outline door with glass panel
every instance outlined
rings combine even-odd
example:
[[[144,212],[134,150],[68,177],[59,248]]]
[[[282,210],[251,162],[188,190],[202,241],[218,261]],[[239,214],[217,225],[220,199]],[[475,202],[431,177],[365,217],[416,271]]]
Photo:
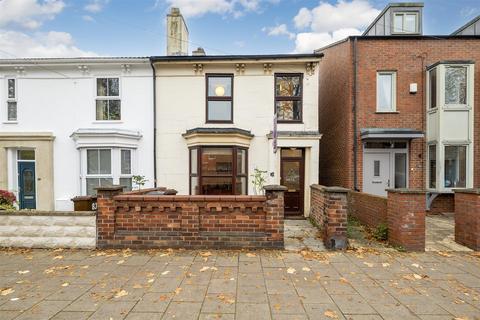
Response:
[[[376,195],[383,196],[387,195],[386,189],[390,187],[390,152],[384,152],[382,153],[366,153],[364,156],[364,184],[363,188],[364,192]]]
[[[36,209],[36,183],[35,160],[35,150],[18,150],[17,153],[18,175],[19,203],[20,209]]]
[[[284,198],[284,209],[285,217],[303,217],[304,201],[304,150],[297,148],[281,148],[281,185],[287,187]]]

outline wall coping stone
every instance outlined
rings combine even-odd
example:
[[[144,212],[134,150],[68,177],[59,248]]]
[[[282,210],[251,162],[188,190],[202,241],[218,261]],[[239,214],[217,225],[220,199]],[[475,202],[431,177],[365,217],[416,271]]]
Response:
[[[98,191],[96,192],[101,191],[123,191],[124,187],[125,186],[111,186],[109,187],[99,187],[93,188]]]
[[[30,210],[6,210],[4,211],[0,211],[0,216],[69,216],[73,217],[86,216],[96,216],[96,211],[50,211]]]
[[[114,200],[129,201],[135,201],[158,202],[213,202],[217,201],[228,202],[260,202],[266,200],[266,196],[261,195],[253,196],[244,195],[242,196],[229,196],[201,195],[142,195],[123,194],[112,197]]]
[[[265,191],[287,191],[288,189],[287,187],[280,185],[267,185],[263,187]]]
[[[459,193],[476,194],[480,194],[480,188],[474,188],[472,189],[453,189],[454,193]]]
[[[350,189],[336,186],[329,186],[329,187],[321,185],[315,184],[314,184],[310,186],[312,187],[311,188],[332,193],[348,193],[351,191]]]
[[[428,192],[425,190],[421,189],[417,189],[401,188],[397,189],[389,188],[391,189],[386,189],[387,192],[405,194],[425,194]]]

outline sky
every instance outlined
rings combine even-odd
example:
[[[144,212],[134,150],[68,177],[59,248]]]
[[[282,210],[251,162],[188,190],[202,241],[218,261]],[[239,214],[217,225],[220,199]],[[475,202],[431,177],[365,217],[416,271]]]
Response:
[[[140,56],[165,55],[166,39],[165,17],[171,6],[179,7],[186,20],[189,30],[189,51],[202,47],[210,55],[238,54],[310,53],[315,49],[351,35],[360,34],[391,0],[325,0],[321,1],[299,0],[0,0],[0,58],[39,57],[122,56]],[[423,21],[424,34],[429,35],[449,34],[476,16],[480,14],[480,0],[425,0]]]

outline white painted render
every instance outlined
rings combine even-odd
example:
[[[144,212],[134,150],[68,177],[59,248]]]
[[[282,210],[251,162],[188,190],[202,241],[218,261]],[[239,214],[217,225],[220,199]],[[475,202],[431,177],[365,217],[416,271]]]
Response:
[[[286,61],[280,62],[270,61],[218,61],[203,63],[203,72],[195,72],[193,66],[194,62],[174,63],[156,63],[157,123],[157,177],[158,185],[176,189],[181,194],[189,194],[189,157],[187,141],[182,135],[189,129],[198,128],[237,128],[250,131],[255,136],[249,141],[248,156],[248,175],[252,174],[256,167],[274,174],[272,178],[269,174],[267,184],[280,184],[280,152],[273,153],[272,140],[266,137],[273,130],[274,108],[274,73],[303,73],[303,123],[278,124],[278,131],[318,131],[318,68],[311,74],[306,71],[306,61]],[[206,123],[206,78],[207,73],[220,73],[233,74],[233,124]],[[305,174],[305,213],[308,214],[309,204],[309,186],[318,181],[319,137],[285,137],[278,140],[278,147],[306,147]],[[216,141],[208,141],[209,145],[232,145],[233,143],[220,138]],[[248,194],[255,194],[251,177],[249,177]],[[236,71],[236,63],[245,63],[245,71]],[[269,62],[273,64],[271,71],[264,71],[264,62]]]
[[[73,139],[72,134],[82,129],[98,132],[105,130],[111,132],[122,131],[135,132],[141,138],[130,140],[134,142],[130,147],[134,149],[133,174],[145,175],[148,180],[147,186],[153,186],[153,164],[154,160],[153,141],[153,86],[152,69],[148,59],[138,58],[95,58],[91,59],[74,59],[0,60],[0,132],[12,132],[17,133],[40,132],[51,133],[54,137],[53,145],[54,199],[54,208],[43,208],[50,210],[73,210],[72,197],[84,194],[80,179],[81,171],[81,149],[88,146],[88,138],[78,141]],[[95,121],[96,77],[120,77],[121,121]],[[7,122],[6,95],[7,85],[5,80],[9,77],[15,77],[17,84],[17,98],[18,118],[17,122]],[[94,145],[101,147],[110,147],[119,142],[115,135],[106,135],[98,134]],[[8,189],[16,191],[15,179],[9,179]],[[13,174],[16,168],[9,168],[9,174]]]

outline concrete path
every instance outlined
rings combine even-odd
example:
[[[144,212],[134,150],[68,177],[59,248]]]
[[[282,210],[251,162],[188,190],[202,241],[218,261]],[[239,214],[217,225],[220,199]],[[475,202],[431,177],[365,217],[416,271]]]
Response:
[[[296,251],[306,249],[314,251],[324,251],[326,250],[322,240],[319,236],[319,232],[317,228],[310,223],[309,220],[285,220],[284,229],[285,250]]]
[[[454,218],[454,213],[445,213],[437,215],[430,215],[426,217],[426,251],[472,251],[472,250],[455,242],[454,235],[454,229],[455,225]]]
[[[351,319],[355,320],[374,319],[422,319],[426,320],[459,319],[480,319],[480,256],[469,253],[426,253],[418,254],[365,252],[327,253],[266,251],[252,252],[226,251],[153,251],[144,252],[118,251],[49,251],[43,250],[17,251],[0,251],[0,319],[66,319],[70,320],[83,319],[240,319]]]

